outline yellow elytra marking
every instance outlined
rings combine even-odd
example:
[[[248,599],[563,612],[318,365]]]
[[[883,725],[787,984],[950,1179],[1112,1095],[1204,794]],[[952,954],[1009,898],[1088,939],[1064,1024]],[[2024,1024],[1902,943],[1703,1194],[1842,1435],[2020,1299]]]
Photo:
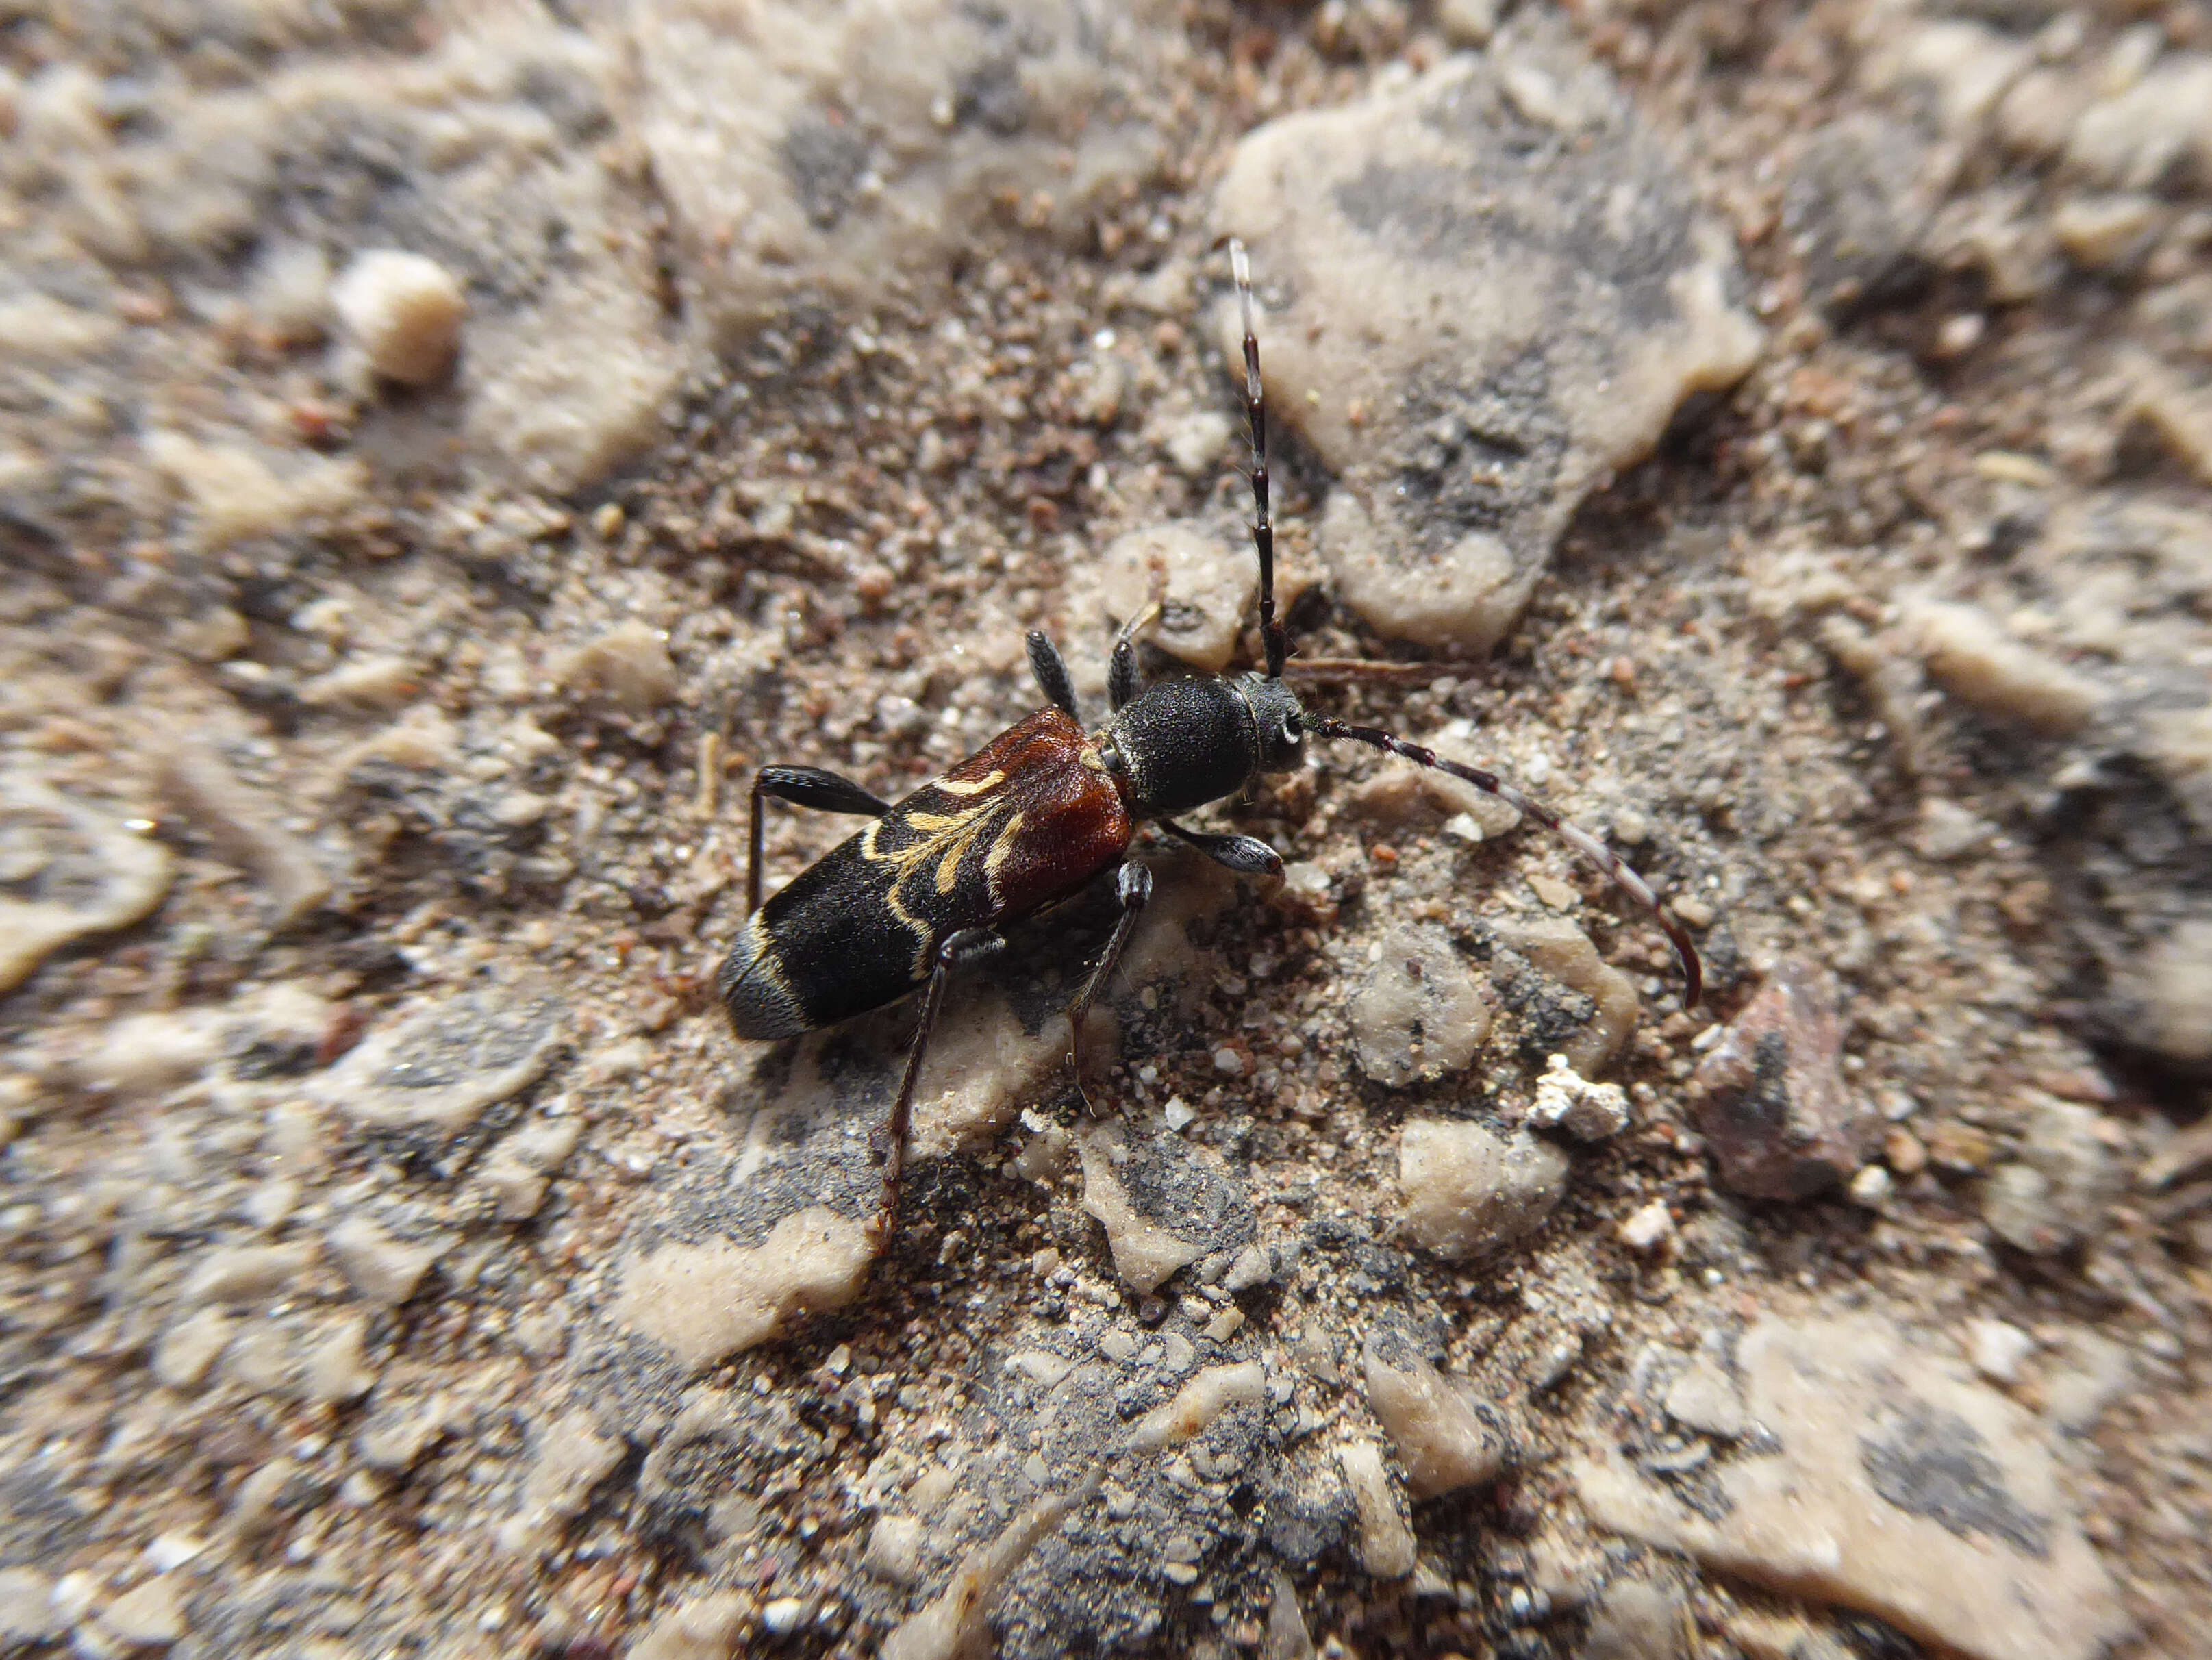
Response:
[[[1000,830],[985,860],[986,880],[994,903],[999,899],[998,879],[1000,872],[1013,852],[1025,815],[1018,811]]]
[[[962,797],[971,797],[988,792],[1004,781],[1006,775],[1002,770],[994,769],[981,779],[971,781],[948,779],[939,780],[936,787],[947,794]]]
[[[988,831],[1010,810],[1011,802],[1003,798],[979,800],[951,812],[913,812],[877,821],[864,830],[859,845],[862,856],[872,862],[886,862],[894,866],[894,876],[885,897],[887,905],[900,924],[914,934],[918,943],[913,976],[925,978],[938,931],[934,924],[909,908],[904,891],[908,882],[933,869],[933,886],[939,897],[951,895],[957,885],[961,867]],[[887,849],[880,846],[880,832],[885,825],[913,830],[916,839],[902,847]],[[976,795],[1004,781],[1004,773],[997,772],[952,793]],[[941,780],[935,788],[951,790],[951,783]]]

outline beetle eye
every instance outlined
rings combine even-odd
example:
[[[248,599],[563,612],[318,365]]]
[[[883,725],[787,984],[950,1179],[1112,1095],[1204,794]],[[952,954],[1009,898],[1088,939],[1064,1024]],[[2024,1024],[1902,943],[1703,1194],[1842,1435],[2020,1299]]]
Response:
[[[1283,720],[1281,729],[1285,743],[1295,747],[1300,741],[1301,733],[1296,720],[1287,716]]]

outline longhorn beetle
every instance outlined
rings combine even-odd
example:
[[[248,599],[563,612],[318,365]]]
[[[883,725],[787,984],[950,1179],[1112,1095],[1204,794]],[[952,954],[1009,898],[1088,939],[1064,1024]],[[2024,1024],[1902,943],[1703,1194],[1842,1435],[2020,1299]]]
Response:
[[[1103,871],[1115,871],[1121,914],[1072,1011],[1071,1064],[1082,1090],[1081,1031],[1152,891],[1149,867],[1128,856],[1136,829],[1147,820],[1236,873],[1279,875],[1282,859],[1258,838],[1188,830],[1176,818],[1304,764],[1307,736],[1364,743],[1464,781],[1504,800],[1567,841],[1651,913],[1680,955],[1687,1006],[1698,1000],[1703,970],[1692,940],[1646,883],[1592,835],[1486,771],[1455,763],[1379,729],[1352,725],[1306,708],[1284,678],[1289,645],[1275,610],[1265,410],[1247,252],[1236,240],[1229,247],[1241,310],[1258,575],[1258,621],[1266,672],[1179,678],[1141,686],[1133,636],[1154,614],[1150,610],[1119,631],[1108,666],[1110,718],[1101,730],[1085,731],[1065,662],[1044,633],[1027,635],[1028,663],[1048,704],[895,805],[832,772],[803,766],[762,766],[750,786],[746,925],[719,970],[718,987],[738,1037],[779,1040],[823,1028],[927,988],[889,1123],[874,1243],[880,1250],[894,1229],[917,1079],[950,977],[958,965],[1001,945],[999,927],[1075,895]],[[761,904],[763,800],[769,799],[872,820]]]

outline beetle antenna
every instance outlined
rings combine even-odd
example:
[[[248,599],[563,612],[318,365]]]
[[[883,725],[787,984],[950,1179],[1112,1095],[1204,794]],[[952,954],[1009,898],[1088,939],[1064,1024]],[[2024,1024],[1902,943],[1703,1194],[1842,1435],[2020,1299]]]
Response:
[[[1684,926],[1667,910],[1650,885],[1592,834],[1486,771],[1444,759],[1428,748],[1403,740],[1379,729],[1352,725],[1308,711],[1300,719],[1304,729],[1320,737],[1361,742],[1457,778],[1509,804],[1550,830],[1602,869],[1611,879],[1650,913],[1675,950],[1685,977],[1684,1007],[1695,1007],[1702,994],[1703,974],[1699,956]]]
[[[1259,566],[1259,611],[1261,633],[1267,678],[1280,678],[1287,654],[1285,633],[1276,617],[1273,578],[1273,538],[1267,455],[1265,398],[1260,365],[1249,258],[1243,241],[1232,239],[1229,244],[1231,268],[1239,301],[1246,384],[1245,398],[1252,451],[1251,480],[1256,515],[1252,528]]]

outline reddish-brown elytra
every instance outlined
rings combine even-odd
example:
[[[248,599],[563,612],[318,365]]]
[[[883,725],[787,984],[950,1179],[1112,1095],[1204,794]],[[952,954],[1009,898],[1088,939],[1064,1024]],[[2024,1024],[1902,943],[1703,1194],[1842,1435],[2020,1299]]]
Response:
[[[1109,660],[1109,721],[1086,732],[1065,663],[1044,634],[1028,635],[1029,663],[1049,707],[1022,721],[945,775],[892,805],[834,773],[796,765],[762,767],[750,789],[746,925],[717,978],[735,1033],[756,1040],[796,1037],[927,989],[890,1121],[876,1235],[878,1250],[894,1228],[916,1081],[951,972],[963,960],[998,946],[1000,927],[1075,894],[1107,870],[1116,870],[1121,915],[1072,1010],[1072,1061],[1081,1088],[1080,1032],[1152,890],[1150,869],[1127,856],[1136,829],[1148,820],[1230,868],[1248,874],[1279,873],[1281,858],[1256,837],[1188,830],[1174,816],[1242,793],[1262,776],[1301,767],[1308,735],[1361,742],[1453,775],[1503,800],[1571,842],[1654,915],[1681,958],[1688,1006],[1698,1000],[1702,970],[1693,944],[1647,884],[1593,836],[1487,772],[1452,762],[1379,729],[1346,724],[1306,709],[1283,678],[1289,648],[1275,609],[1264,403],[1246,252],[1232,241],[1231,263],[1242,310],[1264,672],[1179,678],[1141,686],[1133,637],[1152,611],[1121,629]],[[761,904],[762,803],[769,797],[872,821]]]

